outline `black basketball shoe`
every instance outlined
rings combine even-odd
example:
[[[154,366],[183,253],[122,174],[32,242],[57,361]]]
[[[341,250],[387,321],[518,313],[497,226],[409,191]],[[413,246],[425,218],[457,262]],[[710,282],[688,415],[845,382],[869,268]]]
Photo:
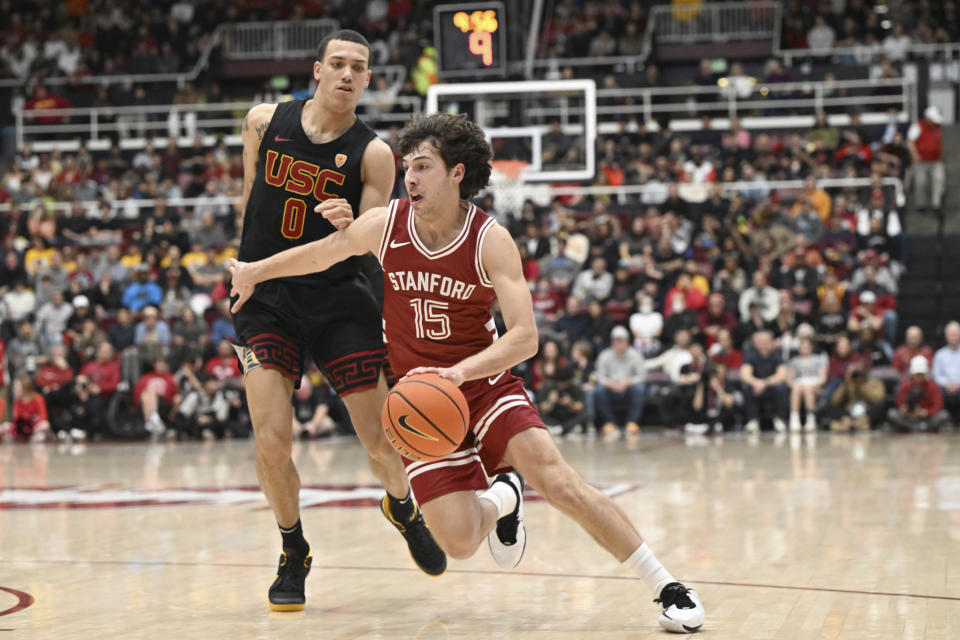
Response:
[[[418,506],[414,502],[413,513],[406,522],[401,522],[391,514],[389,495],[384,495],[380,507],[385,518],[399,531],[406,541],[411,557],[420,569],[425,573],[432,576],[438,576],[444,573],[446,566],[446,556],[442,549],[438,546],[424,521]]]
[[[281,552],[277,574],[268,594],[271,609],[275,611],[298,611],[303,609],[305,605],[305,580],[310,570],[312,562],[312,554],[308,552],[306,558],[302,559],[290,556],[283,552]]]

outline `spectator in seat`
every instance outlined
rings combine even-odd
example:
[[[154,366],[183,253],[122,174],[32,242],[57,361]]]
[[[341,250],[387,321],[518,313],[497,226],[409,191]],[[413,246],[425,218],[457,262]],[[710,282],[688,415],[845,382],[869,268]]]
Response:
[[[591,344],[585,341],[577,341],[570,349],[570,363],[573,373],[572,384],[581,389],[584,394],[585,410],[587,414],[587,421],[584,425],[584,433],[590,428],[595,427],[595,399],[597,386],[594,359],[595,352]]]
[[[12,422],[7,435],[16,440],[28,440],[34,442],[43,442],[49,436],[50,426],[46,405],[43,397],[36,389],[33,382],[28,374],[20,374],[14,382],[13,394],[14,400],[12,414]]]
[[[806,412],[806,417],[803,426],[804,431],[811,432],[816,431],[817,425],[815,410],[818,404],[818,398],[827,381],[828,361],[824,355],[815,353],[813,342],[810,338],[802,338],[799,343],[799,353],[788,362],[788,383],[790,390],[790,405],[789,428],[790,432],[798,432],[801,427],[800,410],[802,405]]]
[[[746,416],[747,420],[745,430],[749,433],[757,433],[760,427],[759,418],[761,406],[768,406],[772,412],[774,429],[778,432],[786,432],[786,424],[784,420],[787,413],[787,369],[774,347],[773,337],[769,331],[761,331],[753,335],[753,352],[745,357],[741,372],[741,379],[744,387]]]
[[[51,425],[52,431],[58,435],[68,433],[65,418],[65,414],[70,404],[70,392],[76,373],[67,361],[68,349],[62,344],[57,344],[50,348],[48,362],[37,371],[34,381],[43,395]]]
[[[325,385],[314,385],[310,375],[306,374],[302,377],[300,387],[295,390],[292,397],[293,409],[293,433],[296,438],[310,438],[330,434],[336,430],[336,424],[330,414],[330,403],[331,399]]]
[[[830,401],[824,413],[830,418],[830,431],[845,432],[851,429],[869,430],[872,424],[880,423],[883,417],[886,390],[882,381],[868,376],[864,361],[855,361],[846,368],[840,382],[829,396]]]
[[[834,47],[836,34],[834,30],[826,21],[823,15],[816,15],[814,27],[811,28],[807,34],[807,41],[809,48],[813,50],[830,49]]]
[[[80,371],[80,375],[90,380],[90,390],[94,393],[99,394],[104,402],[108,401],[121,383],[121,368],[116,356],[116,352],[111,343],[104,341],[98,347],[95,360],[86,363]]]
[[[743,403],[743,396],[736,386],[728,377],[728,369],[725,365],[717,363],[707,365],[695,390],[692,403],[693,414],[690,422],[696,424],[705,424],[717,433],[735,428],[740,420],[740,409]]]
[[[773,324],[773,332],[777,339],[777,343],[785,359],[797,351],[798,343],[798,334],[801,324],[801,319],[794,309],[793,299],[789,291],[783,290],[780,293],[780,311]]]
[[[901,384],[906,381],[909,375],[909,365],[913,358],[919,355],[924,356],[932,365],[934,357],[932,349],[927,345],[923,344],[923,333],[921,328],[917,326],[912,326],[907,328],[905,336],[905,343],[895,350],[892,363],[894,367],[901,376]]]
[[[222,383],[231,380],[239,380],[241,376],[238,359],[229,340],[221,340],[217,345],[217,354],[205,364],[204,370],[216,380]]]
[[[595,299],[603,301],[609,297],[614,283],[614,276],[607,271],[607,264],[605,258],[597,257],[592,260],[590,269],[580,272],[575,279],[571,292],[575,296],[582,299]]]
[[[638,289],[635,278],[625,266],[619,266],[615,269],[614,278],[614,284],[610,296],[602,307],[608,317],[615,322],[627,322],[634,302],[634,297]]]
[[[574,375],[572,367],[566,365],[558,367],[553,378],[546,380],[537,393],[537,405],[546,422],[551,425],[558,425],[561,437],[573,431],[578,425],[585,429],[588,418],[586,407],[584,390],[578,385],[572,384]]]
[[[159,306],[163,300],[163,291],[156,283],[149,280],[150,268],[147,263],[140,263],[134,268],[135,280],[124,290],[122,302],[124,306],[135,312],[139,312],[147,306]]]
[[[216,249],[208,246],[206,253],[206,258],[204,263],[188,271],[193,281],[193,292],[198,293],[213,294],[218,285],[222,284],[226,278],[226,273]]]
[[[166,322],[160,319],[157,307],[153,306],[148,306],[143,309],[141,322],[136,325],[134,341],[143,362],[151,362],[161,356],[165,356],[171,343],[171,334],[169,326]]]
[[[815,317],[815,326],[817,341],[822,347],[830,349],[835,345],[840,337],[846,334],[847,315],[843,310],[835,290],[829,288],[825,292]]]
[[[712,346],[721,330],[725,329],[732,331],[736,329],[738,323],[735,313],[731,310],[726,308],[723,295],[719,293],[713,293],[708,297],[707,306],[698,312],[698,324],[701,334],[706,337],[707,347]]]
[[[182,315],[183,310],[189,307],[192,292],[186,282],[181,282],[181,276],[187,274],[178,267],[171,267],[164,272],[165,288],[161,309],[163,319],[169,322]],[[189,281],[189,275],[182,280]]]
[[[726,306],[736,310],[739,297],[747,287],[747,276],[745,270],[740,266],[738,253],[732,252],[724,254],[721,264],[716,266],[712,290],[724,296]]]
[[[74,339],[72,344],[73,350],[80,361],[80,363],[84,363],[95,358],[97,351],[102,343],[107,341],[107,333],[99,326],[94,318],[88,317],[83,322],[79,332]]]
[[[564,313],[558,319],[554,325],[554,331],[563,337],[569,342],[574,342],[583,339],[587,336],[590,325],[590,319],[582,308],[581,300],[576,296],[571,295],[566,300]]]
[[[933,379],[941,388],[945,405],[956,421],[960,414],[960,323],[953,321],[946,326],[945,331],[946,344],[935,353],[933,360]]]
[[[866,250],[859,254],[862,266],[853,273],[850,278],[850,286],[854,291],[870,290],[877,294],[878,298],[896,295],[898,288],[897,281],[892,269],[887,265],[883,264],[883,259],[874,250]]]
[[[30,317],[36,308],[36,298],[34,292],[28,288],[25,279],[20,278],[13,282],[12,289],[3,294],[2,298],[2,302],[5,307],[7,312],[4,324],[10,323],[15,325]],[[8,330],[12,331],[12,327],[8,326]]]
[[[547,337],[541,344],[538,354],[533,361],[529,371],[530,378],[527,385],[534,391],[538,391],[545,380],[554,377],[558,368],[567,364],[566,357],[562,354],[560,343],[556,340]]]
[[[17,336],[11,339],[6,350],[8,365],[11,371],[11,377],[20,375],[22,373],[31,373],[35,372],[43,352],[42,346],[35,333],[33,324],[28,319],[21,322],[18,328]]]
[[[542,327],[546,325],[550,325],[555,322],[563,311],[563,299],[559,292],[553,288],[548,278],[542,277],[537,281],[536,290],[532,293],[532,298],[535,317],[538,326]]]
[[[706,306],[706,296],[698,287],[694,286],[693,277],[687,270],[680,273],[674,286],[667,293],[664,304],[665,306],[665,315],[668,319],[675,311],[675,301],[681,298],[684,302],[684,309],[689,309],[695,313],[702,309]]]
[[[675,341],[676,334],[681,331],[685,331],[694,334],[699,334],[698,318],[696,312],[686,307],[686,298],[682,295],[677,295],[670,301],[672,313],[668,314],[664,324],[663,336],[666,341]]]
[[[155,436],[163,434],[168,429],[164,418],[169,419],[178,406],[180,400],[177,383],[170,371],[167,361],[162,357],[156,359],[153,364],[153,369],[141,376],[134,388],[133,397],[134,404],[140,406],[145,423],[145,428],[150,434]]]
[[[933,430],[938,430],[950,421],[950,415],[944,408],[943,397],[940,387],[928,377],[930,367],[926,357],[916,355],[911,361],[908,371],[910,375],[908,381],[902,385],[897,395],[897,406],[888,412],[887,419],[898,430],[911,432]]]
[[[643,413],[645,388],[646,370],[644,359],[640,352],[630,346],[630,333],[623,326],[617,326],[611,332],[611,346],[601,352],[597,359],[596,368],[598,386],[596,398],[596,407],[599,419],[603,424],[602,431],[605,436],[617,433],[618,425],[614,412],[614,402],[627,403],[626,432],[631,435],[639,433],[639,421]]]
[[[870,328],[876,333],[882,332],[884,325],[884,316],[882,310],[878,308],[876,295],[873,291],[867,290],[859,294],[857,303],[852,310],[847,325],[848,332],[857,333],[863,328]]]
[[[174,421],[178,432],[194,438],[199,437],[207,440],[222,436],[227,432],[233,434],[234,430],[230,422],[231,405],[229,400],[217,379],[205,371],[200,371],[195,375],[200,387],[187,392],[177,409]]]
[[[40,307],[36,314],[37,336],[41,343],[45,345],[57,344],[63,341],[69,318],[73,315],[73,306],[64,300],[64,291],[54,290],[52,300]]]
[[[592,299],[588,302],[587,309],[587,315],[589,322],[585,338],[591,341],[597,351],[607,345],[608,336],[614,325],[614,321],[605,313],[604,308],[600,301],[596,299]]]
[[[79,335],[85,320],[93,317],[90,307],[90,302],[88,297],[82,294],[74,297],[71,302],[73,309],[73,313],[67,322],[67,327],[65,332],[70,341],[75,341]]]
[[[634,347],[640,351],[646,358],[658,353],[662,345],[660,339],[664,326],[664,322],[662,314],[655,310],[653,299],[647,292],[640,291],[636,296],[638,303],[637,311],[630,316],[629,324],[633,339]]]
[[[733,334],[729,329],[723,328],[718,331],[716,342],[708,349],[708,354],[712,362],[724,365],[728,371],[733,370],[738,372],[743,363],[743,357],[741,351],[737,349],[734,343]]]
[[[213,323],[212,327],[211,342],[218,343],[222,340],[227,339],[235,342],[237,338],[230,312],[230,302],[229,298],[224,298],[217,301],[216,306],[217,316]]]
[[[881,338],[868,326],[863,326],[857,335],[854,344],[854,349],[860,353],[865,359],[869,361],[871,367],[885,366],[890,364],[893,356],[893,349],[886,341]]]
[[[102,431],[105,418],[105,403],[99,387],[87,376],[79,374],[70,387],[69,404],[66,412],[64,425],[70,438],[74,440],[84,440]]]
[[[670,374],[674,387],[671,394],[674,399],[673,405],[677,408],[676,415],[671,416],[669,421],[676,424],[683,423],[685,432],[701,434],[706,432],[709,427],[705,421],[698,421],[693,408],[693,402],[698,384],[702,381],[702,376],[708,365],[708,361],[702,344],[698,342],[691,342],[688,346],[686,352],[679,355]]]
[[[767,284],[767,275],[758,269],[753,274],[750,287],[744,290],[740,297],[738,304],[741,320],[746,322],[750,316],[750,305],[756,303],[764,321],[771,322],[776,318],[780,310],[780,299],[777,290]]]
[[[87,296],[93,308],[96,317],[101,318],[111,315],[122,306],[123,300],[123,289],[114,282],[113,277],[110,270],[104,270],[100,275],[95,285],[87,292]]]

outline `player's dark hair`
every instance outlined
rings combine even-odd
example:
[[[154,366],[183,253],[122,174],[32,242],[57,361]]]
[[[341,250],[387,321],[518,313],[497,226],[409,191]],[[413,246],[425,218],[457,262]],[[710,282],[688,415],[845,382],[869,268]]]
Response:
[[[459,186],[461,198],[468,199],[487,186],[491,173],[492,150],[482,129],[463,114],[438,113],[428,116],[420,116],[408,122],[400,133],[398,146],[400,155],[405,156],[415,150],[424,142],[429,142],[436,148],[448,169],[462,162],[465,168],[465,175]]]
[[[328,44],[334,40],[346,41],[361,44],[367,48],[368,52],[368,65],[371,63],[369,57],[373,56],[370,43],[363,35],[356,31],[348,29],[342,29],[333,32],[324,37],[321,41],[318,47],[316,60],[320,61],[324,58]]]

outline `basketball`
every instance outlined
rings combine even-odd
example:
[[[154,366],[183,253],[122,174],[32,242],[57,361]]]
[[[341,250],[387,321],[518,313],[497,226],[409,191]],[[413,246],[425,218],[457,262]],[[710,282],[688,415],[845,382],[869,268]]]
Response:
[[[382,411],[382,426],[388,440],[403,456],[412,460],[435,459],[445,457],[457,449],[465,436],[469,425],[469,410],[465,397],[458,387],[451,382],[435,374],[428,373],[415,375],[404,379],[395,385],[388,395]]]

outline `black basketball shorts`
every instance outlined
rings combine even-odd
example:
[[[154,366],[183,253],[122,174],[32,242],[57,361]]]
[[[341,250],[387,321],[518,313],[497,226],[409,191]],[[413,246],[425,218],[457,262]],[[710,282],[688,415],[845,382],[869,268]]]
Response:
[[[257,367],[274,369],[293,379],[298,387],[302,375],[305,352],[309,352],[339,396],[376,387],[386,358],[380,309],[364,278],[359,277],[325,285],[295,284],[287,282],[271,282],[259,284],[255,295],[233,316],[239,344],[235,346],[244,374]]]

